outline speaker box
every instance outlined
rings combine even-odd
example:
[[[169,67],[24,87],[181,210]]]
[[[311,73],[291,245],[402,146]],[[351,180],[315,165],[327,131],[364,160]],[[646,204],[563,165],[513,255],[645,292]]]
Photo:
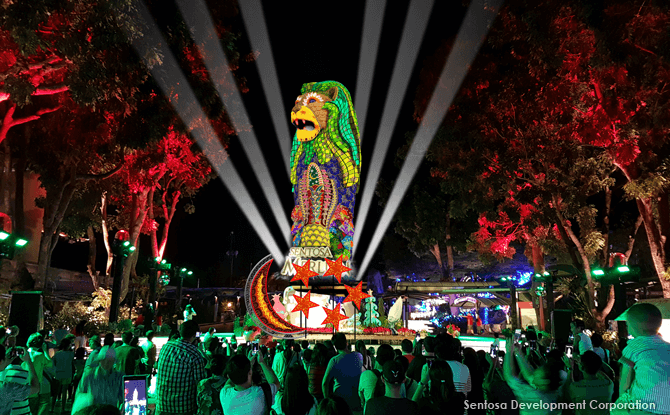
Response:
[[[29,292],[12,292],[8,321],[8,326],[16,325],[19,329],[19,333],[16,345],[25,346],[28,338],[32,334],[44,328],[43,300],[42,291],[31,291]]]
[[[564,344],[568,344],[568,338],[570,335],[570,324],[572,320],[573,313],[572,310],[552,310],[552,336],[556,341],[557,343]]]

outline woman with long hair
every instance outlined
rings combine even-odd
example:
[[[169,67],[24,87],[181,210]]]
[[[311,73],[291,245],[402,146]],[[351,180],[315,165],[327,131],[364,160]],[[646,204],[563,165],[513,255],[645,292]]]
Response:
[[[286,376],[286,380],[284,388],[280,398],[275,400],[273,408],[277,415],[314,415],[318,404],[315,398],[310,399],[309,392],[309,383],[307,374],[300,363],[296,363],[288,368]]]
[[[320,402],[323,398],[322,383],[329,360],[329,353],[327,348],[324,344],[318,343],[315,346],[311,357],[308,375],[309,389],[309,393]]]
[[[355,345],[355,350],[360,353],[363,357],[363,369],[365,370],[369,370],[373,368],[373,365],[372,360],[366,349],[365,344],[362,340],[358,340]]]
[[[420,412],[425,415],[440,414],[444,414],[444,408],[450,408],[450,414],[461,415],[464,413],[464,394],[456,392],[453,380],[453,373],[448,363],[435,360],[430,367],[425,366],[422,372],[421,381],[412,399],[419,405]]]

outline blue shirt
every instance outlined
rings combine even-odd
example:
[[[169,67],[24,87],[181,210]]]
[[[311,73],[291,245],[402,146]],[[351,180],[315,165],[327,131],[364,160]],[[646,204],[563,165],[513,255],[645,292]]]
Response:
[[[363,358],[361,354],[356,351],[351,353],[340,353],[330,360],[324,378],[324,385],[333,378],[333,394],[342,398],[346,401],[352,411],[362,411],[361,404],[358,394],[359,381],[363,370]]]

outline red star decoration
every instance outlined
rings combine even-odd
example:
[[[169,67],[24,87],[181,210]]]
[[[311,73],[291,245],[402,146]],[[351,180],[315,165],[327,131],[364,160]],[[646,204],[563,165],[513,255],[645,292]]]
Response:
[[[353,270],[343,265],[343,259],[341,254],[337,261],[333,261],[326,258],[325,259],[328,265],[328,269],[324,275],[325,276],[334,275],[337,279],[340,284],[342,275],[342,274],[348,271]]]
[[[302,311],[307,319],[309,314],[309,309],[314,307],[318,307],[318,304],[310,301],[311,289],[305,296],[301,298],[301,297],[294,295],[293,296],[297,303],[296,307],[290,312]]]
[[[323,321],[322,325],[330,323],[334,325],[335,329],[338,330],[339,328],[339,321],[348,319],[348,317],[340,313],[340,303],[332,310],[325,308],[327,307],[322,307],[327,315],[326,319]]]
[[[355,287],[351,287],[345,284],[345,288],[348,290],[348,295],[343,302],[344,303],[349,302],[353,302],[357,309],[360,310],[361,308],[361,301],[366,298],[371,297],[371,295],[362,292],[362,281]]]
[[[306,260],[308,261],[302,266],[298,265],[294,263],[293,265],[296,270],[296,274],[291,280],[291,282],[301,280],[304,286],[309,286],[309,278],[314,276],[318,276],[318,273],[310,270],[310,260]]]

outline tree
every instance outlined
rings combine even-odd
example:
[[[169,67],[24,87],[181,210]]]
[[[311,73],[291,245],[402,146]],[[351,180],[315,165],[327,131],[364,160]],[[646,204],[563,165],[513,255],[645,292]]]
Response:
[[[363,309],[364,313],[364,317],[363,324],[367,327],[377,327],[381,326],[381,322],[379,319],[380,315],[378,311],[377,301],[370,290],[369,294],[372,295],[364,299],[364,305]]]

